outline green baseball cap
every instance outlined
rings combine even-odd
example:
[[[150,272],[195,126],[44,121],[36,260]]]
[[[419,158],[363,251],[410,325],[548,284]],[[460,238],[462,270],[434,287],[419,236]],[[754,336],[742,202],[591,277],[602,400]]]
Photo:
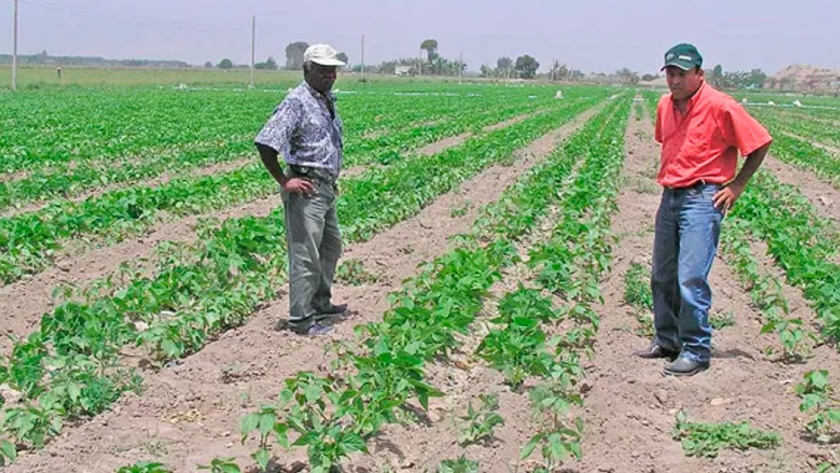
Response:
[[[702,67],[703,58],[694,45],[686,43],[682,43],[672,47],[666,52],[664,57],[665,63],[661,70],[671,66],[675,66],[683,70],[689,70],[695,67]]]

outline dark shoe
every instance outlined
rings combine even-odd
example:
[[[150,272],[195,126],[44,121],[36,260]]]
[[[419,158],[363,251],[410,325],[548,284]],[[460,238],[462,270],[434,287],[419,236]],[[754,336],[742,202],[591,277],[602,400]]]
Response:
[[[647,359],[666,358],[673,359],[678,357],[679,351],[668,349],[661,346],[658,342],[654,341],[647,347],[641,350],[634,352],[636,356]]]
[[[667,364],[664,368],[663,373],[667,375],[680,376],[691,376],[700,372],[708,369],[710,365],[709,361],[702,362],[693,360],[686,356],[681,356],[672,362]]]
[[[346,312],[348,308],[347,304],[342,304],[336,305],[330,304],[329,306],[323,309],[319,310],[318,309],[318,313],[331,315],[340,314]]]
[[[290,330],[299,335],[308,336],[314,336],[323,335],[331,332],[333,328],[331,326],[323,325],[316,321],[311,324],[307,326],[303,327],[299,325],[295,325],[291,324],[287,325]]]
[[[315,320],[319,320],[332,319],[343,317],[347,312],[348,307],[347,304],[334,305],[330,304],[327,308],[318,311],[314,316]]]

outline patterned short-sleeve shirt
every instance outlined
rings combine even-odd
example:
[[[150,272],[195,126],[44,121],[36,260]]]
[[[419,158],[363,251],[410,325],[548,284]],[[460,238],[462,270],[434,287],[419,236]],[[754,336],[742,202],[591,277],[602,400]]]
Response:
[[[343,157],[343,129],[342,122],[334,106],[335,98],[333,94],[325,96],[304,82],[292,90],[279,105],[257,136],[254,142],[271,147],[283,155],[287,164],[325,169],[337,178],[341,168]]]

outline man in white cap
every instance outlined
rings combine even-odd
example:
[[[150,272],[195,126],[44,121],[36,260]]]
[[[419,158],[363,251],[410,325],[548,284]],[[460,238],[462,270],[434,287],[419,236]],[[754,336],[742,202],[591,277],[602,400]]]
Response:
[[[331,286],[342,247],[336,212],[337,181],[342,163],[343,134],[342,123],[335,109],[335,98],[331,91],[337,75],[337,68],[344,65],[333,48],[323,43],[307,47],[303,57],[304,82],[288,93],[255,139],[255,143],[265,167],[280,186],[284,207],[289,266],[290,307],[288,328],[302,335],[318,335],[330,332],[331,326],[320,323],[325,319],[346,313],[347,305],[334,305],[331,300]],[[278,161],[280,152],[285,157],[286,170],[282,168]]]

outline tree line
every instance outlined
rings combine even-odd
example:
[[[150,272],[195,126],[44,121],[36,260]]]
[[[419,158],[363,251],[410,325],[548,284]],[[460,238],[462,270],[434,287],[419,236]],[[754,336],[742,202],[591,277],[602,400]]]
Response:
[[[417,57],[408,57],[383,61],[376,65],[364,65],[365,72],[385,74],[428,75],[437,76],[456,76],[466,72],[467,64],[459,59],[448,59],[439,54],[439,43],[436,39],[430,38],[422,41],[418,47],[424,53]],[[484,64],[479,67],[480,77],[510,79],[514,78],[527,79],[534,79],[540,66],[539,62],[529,54],[522,54],[515,59],[505,56],[498,58],[495,66]],[[709,83],[718,88],[741,89],[762,88],[769,83],[767,75],[759,69],[748,71],[723,71],[722,65],[717,65],[713,68],[704,72]],[[285,49],[285,64],[281,67],[272,55],[253,66],[259,70],[302,70],[303,56],[309,44],[304,41],[296,41],[288,44]],[[595,79],[628,84],[654,80],[658,75],[647,74],[641,75],[625,67],[610,74],[601,73],[589,76]],[[588,77],[582,71],[570,68],[565,64],[554,60],[545,75],[546,79],[557,81],[578,81]],[[358,72],[362,71],[362,64],[350,65],[347,53],[340,52],[337,57],[348,64],[348,69]],[[237,67],[230,59],[224,58],[215,66],[222,69],[231,69]],[[204,66],[212,69],[215,65],[208,61]]]

